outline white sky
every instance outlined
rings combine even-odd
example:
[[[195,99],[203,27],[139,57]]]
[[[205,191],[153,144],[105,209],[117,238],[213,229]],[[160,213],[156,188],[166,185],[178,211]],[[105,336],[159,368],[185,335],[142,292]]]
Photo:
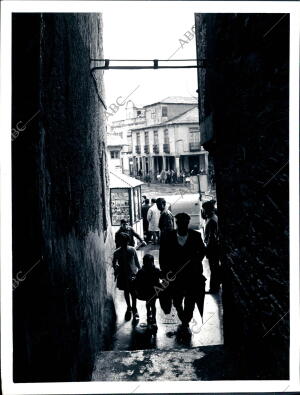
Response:
[[[111,59],[168,59],[173,54],[172,59],[196,59],[196,42],[191,29],[194,24],[194,13],[190,11],[172,12],[172,9],[159,11],[159,6],[154,10],[128,11],[125,15],[117,10],[103,12],[104,58]],[[160,100],[168,96],[197,96],[197,69],[161,69],[157,70],[108,70],[104,72],[106,103],[108,108],[119,97],[125,98],[134,91],[130,98],[137,105],[146,105]],[[109,117],[109,120],[123,119],[125,105],[117,111],[114,117]],[[184,35],[187,31],[191,32],[190,40]],[[180,43],[180,38],[188,43]],[[171,66],[177,64],[172,62]],[[178,52],[174,54],[178,48]]]

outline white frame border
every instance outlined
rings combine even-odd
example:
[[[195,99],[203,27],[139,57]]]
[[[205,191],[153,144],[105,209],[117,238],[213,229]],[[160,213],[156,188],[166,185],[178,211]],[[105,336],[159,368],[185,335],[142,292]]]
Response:
[[[1,193],[1,346],[1,362],[3,394],[49,394],[140,393],[183,393],[256,391],[260,392],[267,391],[287,392],[300,390],[299,379],[299,330],[300,326],[299,311],[299,154],[299,48],[300,3],[295,2],[256,2],[215,1],[211,2],[190,1],[83,1],[3,1],[1,9],[1,110],[0,116],[1,128]],[[113,8],[117,12],[138,12],[147,7],[158,7],[162,10],[169,10],[180,12],[180,7],[190,8],[193,13],[199,12],[206,13],[290,13],[290,166],[290,308],[290,381],[207,381],[195,382],[187,381],[165,382],[90,382],[14,384],[12,380],[12,289],[11,190],[11,136],[10,132],[11,126],[11,90],[11,13],[17,12],[104,12]]]

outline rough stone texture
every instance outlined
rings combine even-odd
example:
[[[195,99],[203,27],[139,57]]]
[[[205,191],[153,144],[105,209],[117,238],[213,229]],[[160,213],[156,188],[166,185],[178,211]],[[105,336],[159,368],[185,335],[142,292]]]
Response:
[[[287,379],[289,374],[289,189],[288,181],[289,99],[289,16],[278,14],[196,14],[197,57],[207,59],[207,68],[198,70],[199,83],[200,117],[207,135],[213,132],[213,138],[205,145],[214,159],[217,187],[218,208],[222,243],[222,260],[224,271],[224,340],[227,345],[236,346],[239,350],[243,378]]]
[[[94,372],[92,377],[93,381],[180,381],[235,380],[238,376],[238,362],[234,355],[232,355],[222,346],[208,346],[195,348],[176,350],[149,350],[109,352],[103,352],[99,355]]]
[[[14,14],[13,19],[13,128],[21,119],[23,123],[39,110],[39,114],[12,143],[13,223],[13,275],[24,273],[40,260],[14,291],[14,378],[15,382],[38,381],[65,381],[88,380],[92,372],[95,356],[109,337],[114,323],[113,283],[110,263],[113,241],[109,221],[105,151],[105,135],[104,110],[90,72],[90,57],[102,58],[102,29],[101,16],[97,14]],[[102,73],[97,73],[98,91],[103,96]]]

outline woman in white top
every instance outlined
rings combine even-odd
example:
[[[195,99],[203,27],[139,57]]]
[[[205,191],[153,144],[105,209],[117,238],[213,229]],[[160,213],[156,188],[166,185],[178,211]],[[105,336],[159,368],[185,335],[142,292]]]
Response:
[[[149,225],[148,232],[149,230],[149,239],[152,240],[153,238],[153,242],[155,245],[158,241],[159,235],[159,227],[158,227],[160,216],[160,212],[156,204],[156,199],[151,199],[151,206],[149,209],[147,214],[147,218]]]

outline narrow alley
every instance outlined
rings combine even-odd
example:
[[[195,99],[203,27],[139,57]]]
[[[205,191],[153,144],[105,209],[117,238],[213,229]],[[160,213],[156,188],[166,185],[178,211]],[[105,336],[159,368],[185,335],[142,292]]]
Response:
[[[145,302],[137,301],[137,307],[140,318],[138,322],[123,320],[126,309],[126,304],[124,300],[122,291],[117,291],[116,306],[117,319],[116,328],[111,346],[108,351],[102,351],[98,357],[93,375],[93,380],[154,380],[199,380],[205,372],[197,373],[191,366],[191,362],[199,352],[199,347],[208,346],[218,346],[202,350],[202,356],[205,356],[204,350],[214,351],[219,360],[222,352],[223,339],[221,294],[205,294],[203,322],[197,308],[195,308],[193,318],[190,324],[191,336],[184,338],[180,338],[177,331],[180,324],[176,311],[173,305],[170,314],[165,315],[160,306],[158,299],[156,304],[157,310],[157,321],[158,329],[156,334],[151,333],[147,325]],[[154,255],[156,267],[159,267],[158,260],[158,246],[150,244],[137,250],[140,263],[145,253],[150,253]],[[204,275],[207,279],[206,284],[209,284],[210,272],[208,262],[205,258],[203,262]],[[152,364],[138,363],[146,357],[150,360]],[[125,351],[138,351],[135,353],[123,352]],[[172,369],[172,364],[177,368]],[[168,370],[165,364],[169,365]]]
[[[136,381],[290,380],[290,282],[289,165],[289,14],[241,13],[198,13],[191,1],[189,11],[178,1],[178,14],[159,8],[161,2],[146,2],[153,12],[129,13],[125,1],[112,11],[66,13],[62,12],[13,12],[11,16],[12,46],[12,93],[12,123],[11,160],[6,173],[11,174],[10,197],[12,203],[11,242],[4,246],[12,260],[12,305],[13,351],[8,356],[14,383],[39,383]],[[138,300],[139,321],[125,321],[125,291],[130,315],[129,294],[134,295],[133,283],[138,272],[135,250],[129,242],[134,238],[140,265],[146,253],[153,254],[156,269],[161,265],[163,273],[177,273],[190,261],[189,269],[181,272],[174,284],[172,299],[177,308],[165,315],[157,299],[157,333],[148,330],[145,302]],[[178,46],[178,39],[189,28],[194,38],[170,60],[164,62]],[[160,281],[150,256],[148,260],[152,288]],[[159,261],[159,245],[153,243],[159,235],[164,258]],[[121,235],[120,250],[116,251],[116,233]],[[204,295],[203,321],[195,304],[201,308]],[[123,286],[114,280],[122,271]],[[178,332],[178,310],[183,325]],[[25,120],[26,129],[15,131]],[[206,294],[200,261],[206,278]],[[148,61],[151,66],[136,65]]]

